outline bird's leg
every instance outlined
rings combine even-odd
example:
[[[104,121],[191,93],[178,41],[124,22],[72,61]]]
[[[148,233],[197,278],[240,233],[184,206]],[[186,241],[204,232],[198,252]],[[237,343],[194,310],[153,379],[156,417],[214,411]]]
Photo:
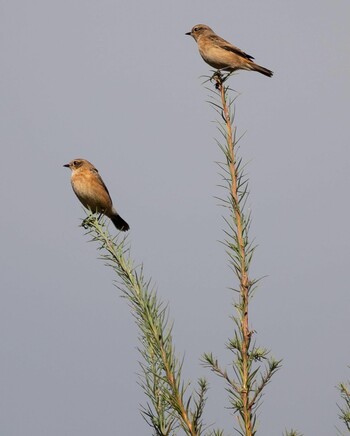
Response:
[[[222,79],[222,83],[224,83],[228,78],[231,74],[231,72],[228,72]]]
[[[87,217],[83,220],[81,225],[84,229],[88,229],[90,225],[90,218],[89,216]]]
[[[215,88],[218,89],[220,88],[220,86],[223,82],[223,78],[221,72],[221,70],[216,70],[212,76],[211,76],[210,80],[215,82]]]
[[[88,216],[83,220],[81,226],[85,229],[89,229],[87,228],[91,227],[91,222],[94,218],[94,215],[91,214]],[[102,214],[101,212],[98,216],[98,222]],[[90,209],[88,210],[92,213],[95,213]]]
[[[218,70],[217,71],[216,70],[210,78],[210,81],[213,81],[218,82],[216,81],[221,80],[222,74],[221,76],[221,72],[222,71]]]

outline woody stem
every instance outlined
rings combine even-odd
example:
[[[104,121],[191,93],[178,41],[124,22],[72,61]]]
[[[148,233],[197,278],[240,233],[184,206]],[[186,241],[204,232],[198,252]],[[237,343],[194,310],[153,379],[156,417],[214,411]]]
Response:
[[[242,343],[240,349],[240,355],[242,368],[240,394],[242,405],[242,415],[244,423],[245,436],[252,436],[252,415],[251,404],[249,400],[250,388],[249,376],[250,368],[249,350],[251,337],[251,332],[249,328],[249,321],[248,312],[250,284],[248,274],[248,266],[246,249],[247,245],[247,241],[244,234],[243,215],[239,200],[238,183],[238,172],[236,163],[235,148],[235,143],[232,128],[232,122],[229,109],[226,98],[226,90],[223,84],[222,78],[220,75],[215,78],[216,82],[216,86],[220,94],[226,130],[227,152],[227,158],[230,177],[230,194],[233,207],[234,216],[233,223],[236,229],[236,240],[238,247],[238,254],[240,267],[238,276],[240,293],[240,301],[238,306],[240,315],[240,323],[242,339]]]

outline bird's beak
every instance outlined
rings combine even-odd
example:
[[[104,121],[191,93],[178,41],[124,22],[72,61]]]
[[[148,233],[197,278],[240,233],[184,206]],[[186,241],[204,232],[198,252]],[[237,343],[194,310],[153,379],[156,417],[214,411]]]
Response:
[[[64,164],[63,167],[65,167],[69,168],[71,166],[68,164]]]
[[[191,31],[186,33],[184,34],[187,35],[191,36]]]

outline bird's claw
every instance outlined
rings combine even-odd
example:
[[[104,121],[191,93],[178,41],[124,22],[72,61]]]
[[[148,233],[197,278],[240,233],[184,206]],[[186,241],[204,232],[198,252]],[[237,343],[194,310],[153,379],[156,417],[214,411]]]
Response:
[[[87,217],[82,221],[81,226],[85,229],[89,229],[87,228],[91,227],[91,220],[92,218],[93,217],[89,216]]]
[[[226,79],[228,78],[229,74],[228,74],[225,76],[223,76],[220,70],[218,70],[214,72],[210,79],[211,82],[215,82],[215,87],[217,90],[220,89],[220,88]]]

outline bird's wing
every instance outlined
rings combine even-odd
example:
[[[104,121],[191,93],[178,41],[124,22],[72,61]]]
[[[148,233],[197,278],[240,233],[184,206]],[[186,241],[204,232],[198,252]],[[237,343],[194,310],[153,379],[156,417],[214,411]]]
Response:
[[[253,60],[254,58],[253,56],[249,55],[222,38],[217,35],[212,35],[211,38],[213,42],[214,43],[218,46],[228,51],[230,51],[244,58],[249,60]]]
[[[109,192],[106,186],[96,168],[91,168],[91,170],[95,175],[98,181],[104,188],[108,194],[110,196]]]

